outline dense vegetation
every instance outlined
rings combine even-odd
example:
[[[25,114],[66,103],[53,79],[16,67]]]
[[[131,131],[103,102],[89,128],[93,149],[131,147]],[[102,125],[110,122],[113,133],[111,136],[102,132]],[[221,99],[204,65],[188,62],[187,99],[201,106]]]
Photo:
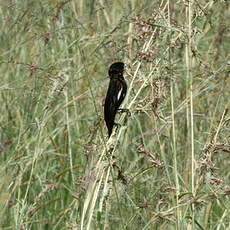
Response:
[[[230,58],[230,18],[229,1],[202,0],[198,1],[136,0],[125,1],[99,0],[43,0],[39,1],[27,0],[0,1],[0,80],[0,229],[7,229],[159,229],[230,229],[230,186],[229,155],[230,151],[229,112]],[[110,64],[115,61],[124,61],[127,65],[127,71],[125,75],[129,88],[128,94],[122,107],[130,109],[131,115],[124,113],[117,115],[117,120],[120,124],[109,141],[103,118],[103,104],[109,80],[107,71]]]

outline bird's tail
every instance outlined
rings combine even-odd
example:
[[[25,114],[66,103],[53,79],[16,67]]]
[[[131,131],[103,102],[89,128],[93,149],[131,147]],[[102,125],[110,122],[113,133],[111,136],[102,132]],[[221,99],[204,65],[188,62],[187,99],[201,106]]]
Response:
[[[114,122],[109,122],[111,123],[107,124],[108,132],[109,138],[111,136],[114,124]]]

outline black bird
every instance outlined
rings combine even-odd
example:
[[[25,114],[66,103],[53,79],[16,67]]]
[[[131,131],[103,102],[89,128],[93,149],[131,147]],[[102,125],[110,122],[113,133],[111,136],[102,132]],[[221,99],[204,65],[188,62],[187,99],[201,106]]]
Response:
[[[109,138],[111,136],[113,127],[115,124],[114,120],[117,112],[126,95],[127,89],[127,85],[123,76],[124,69],[125,65],[123,62],[115,62],[109,67],[109,71],[108,71],[110,79],[109,87],[107,93],[104,106],[104,118],[108,131]]]

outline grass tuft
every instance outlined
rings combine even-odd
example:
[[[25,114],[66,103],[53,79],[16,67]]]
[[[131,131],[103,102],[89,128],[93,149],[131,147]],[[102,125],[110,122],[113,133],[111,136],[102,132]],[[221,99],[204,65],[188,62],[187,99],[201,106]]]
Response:
[[[229,122],[229,36],[230,18],[228,1],[122,1],[87,0],[73,1],[7,1],[0,3],[1,42],[0,47],[0,74],[1,78],[0,95],[0,209],[0,229],[185,229],[229,229],[230,192],[229,183],[229,155],[230,151]],[[116,119],[122,126],[115,129],[112,137],[108,139],[103,117],[103,104],[109,80],[107,76],[108,66],[114,61],[124,61],[128,66],[125,78],[128,83],[128,92],[122,107],[130,109],[131,114],[118,114]]]

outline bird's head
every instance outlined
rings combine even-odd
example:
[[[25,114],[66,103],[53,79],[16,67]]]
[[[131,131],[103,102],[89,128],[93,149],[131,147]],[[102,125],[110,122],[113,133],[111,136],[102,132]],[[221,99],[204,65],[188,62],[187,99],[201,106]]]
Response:
[[[110,78],[119,77],[117,78],[122,77],[123,77],[123,73],[125,68],[125,64],[122,62],[116,62],[112,64],[109,68],[109,73],[108,71]]]

